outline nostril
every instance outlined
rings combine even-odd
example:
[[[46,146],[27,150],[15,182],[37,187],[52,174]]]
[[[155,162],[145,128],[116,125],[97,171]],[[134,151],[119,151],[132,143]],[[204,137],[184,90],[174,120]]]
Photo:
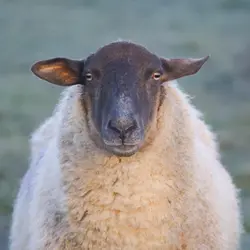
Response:
[[[124,131],[126,133],[131,132],[137,128],[137,126],[135,120],[132,124],[127,127]]]
[[[116,124],[115,126],[114,121],[113,123],[111,119],[108,123],[108,128],[114,131],[115,131],[115,132],[120,134],[122,131],[116,127]]]

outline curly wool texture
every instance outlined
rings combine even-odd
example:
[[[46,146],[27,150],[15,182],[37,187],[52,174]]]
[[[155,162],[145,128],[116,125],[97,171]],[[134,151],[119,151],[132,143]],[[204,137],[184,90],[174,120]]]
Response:
[[[54,114],[34,134],[31,141],[32,153],[31,166],[23,180],[15,205],[11,235],[10,250],[23,249],[35,250],[40,249],[57,250],[76,249],[131,249],[202,250],[235,250],[239,248],[240,234],[242,230],[238,193],[230,175],[221,164],[215,136],[203,121],[201,115],[190,103],[188,98],[179,88],[176,82],[168,82],[165,86],[165,97],[151,125],[150,136],[153,140],[147,140],[144,148],[131,157],[121,158],[111,155],[101,148],[98,148],[89,136],[89,126],[93,126],[87,117],[81,101],[82,87],[74,86],[66,90]],[[26,192],[28,186],[31,194]]]

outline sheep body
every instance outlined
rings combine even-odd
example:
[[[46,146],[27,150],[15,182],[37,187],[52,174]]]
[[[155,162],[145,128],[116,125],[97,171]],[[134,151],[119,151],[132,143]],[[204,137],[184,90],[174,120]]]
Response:
[[[176,82],[166,82],[165,87],[165,99],[156,115],[151,130],[151,136],[155,137],[154,141],[133,156],[126,158],[112,156],[94,144],[88,133],[88,127],[93,125],[87,120],[81,100],[82,87],[77,85],[67,89],[52,117],[34,133],[31,143],[32,152],[31,165],[22,183],[16,203],[13,219],[10,249],[48,250],[81,249],[185,249],[189,250],[200,249],[237,250],[239,246],[241,223],[238,193],[229,174],[220,162],[216,139],[202,119],[201,115],[190,103],[188,98],[179,88]],[[31,187],[32,194],[26,194],[27,186]]]

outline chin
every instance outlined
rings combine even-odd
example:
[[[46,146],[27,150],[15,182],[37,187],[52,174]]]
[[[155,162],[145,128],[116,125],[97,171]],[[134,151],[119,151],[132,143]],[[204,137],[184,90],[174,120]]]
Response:
[[[139,145],[128,146],[124,145],[119,145],[121,146],[106,146],[107,150],[114,155],[118,156],[119,157],[128,157],[134,155],[137,151],[138,153],[139,147]]]

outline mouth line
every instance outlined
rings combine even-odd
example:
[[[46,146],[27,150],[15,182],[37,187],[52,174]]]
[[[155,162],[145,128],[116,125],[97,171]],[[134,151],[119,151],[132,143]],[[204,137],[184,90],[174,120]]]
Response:
[[[112,147],[132,147],[137,146],[141,143],[136,143],[122,142],[124,141],[118,142],[111,142],[104,140],[103,139],[103,143],[107,146]]]
[[[112,144],[106,144],[105,142],[106,149],[113,154],[117,155],[118,156],[126,157],[130,156],[134,154],[138,151],[139,147],[139,144],[132,145],[118,144],[120,145]]]

